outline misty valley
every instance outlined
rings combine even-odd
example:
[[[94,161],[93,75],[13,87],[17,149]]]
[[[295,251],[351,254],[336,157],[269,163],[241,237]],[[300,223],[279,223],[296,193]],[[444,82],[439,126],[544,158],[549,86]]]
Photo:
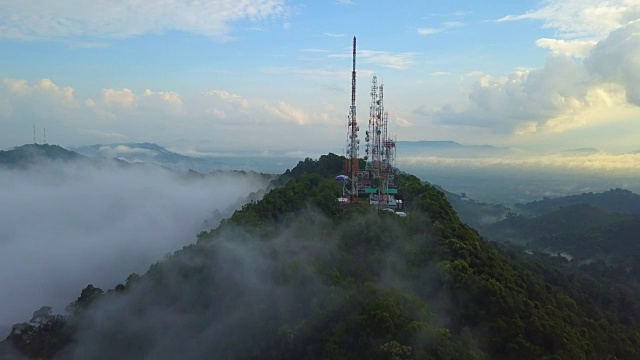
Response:
[[[429,176],[421,178],[398,169],[398,197],[404,201],[406,218],[368,205],[345,207],[336,201],[342,191],[334,176],[341,173],[346,159],[332,153],[299,161],[282,173],[207,169],[216,159],[189,158],[153,144],[126,144],[94,147],[102,152],[31,144],[0,152],[0,257],[2,294],[0,359],[553,359],[631,359],[640,357],[640,245],[640,196],[629,190],[617,188],[514,203],[473,199],[469,194],[449,191],[446,182],[431,183]],[[273,163],[285,163],[292,157],[280,156]]]

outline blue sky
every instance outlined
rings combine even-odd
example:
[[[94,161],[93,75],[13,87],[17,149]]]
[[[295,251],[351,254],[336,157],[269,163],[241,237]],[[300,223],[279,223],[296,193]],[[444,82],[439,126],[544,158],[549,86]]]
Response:
[[[612,152],[640,150],[640,61],[640,0],[594,1],[590,0],[500,1],[288,1],[284,0],[148,1],[119,0],[110,2],[71,0],[44,5],[39,1],[0,1],[0,11],[0,149],[32,141],[32,126],[47,128],[48,142],[69,146],[85,144],[146,141],[172,145],[207,140],[220,147],[295,150],[311,149],[340,152],[346,139],[346,117],[350,103],[351,40],[358,36],[357,103],[360,124],[367,123],[370,80],[374,74],[385,83],[385,103],[391,130],[399,140],[453,140],[468,144],[489,144],[528,149],[559,149],[595,147]]]

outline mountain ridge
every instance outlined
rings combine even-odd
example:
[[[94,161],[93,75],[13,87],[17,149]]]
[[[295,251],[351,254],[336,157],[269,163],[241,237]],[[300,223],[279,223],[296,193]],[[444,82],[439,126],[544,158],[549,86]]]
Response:
[[[258,201],[249,202],[215,229],[198,234],[198,241],[152,265],[144,276],[132,275],[125,282],[106,292],[88,285],[70,307],[72,313],[66,317],[51,317],[43,308],[35,322],[15,327],[7,341],[28,356],[49,358],[57,354],[73,358],[201,358],[208,357],[262,359],[334,358],[339,359],[437,358],[450,359],[522,358],[635,358],[638,354],[640,313],[628,307],[623,324],[619,303],[593,305],[588,299],[607,296],[606,287],[589,286],[542,264],[525,262],[481,238],[477,231],[462,223],[442,192],[412,175],[400,175],[400,190],[409,214],[405,219],[373,208],[344,211],[335,200],[340,188],[333,178],[320,175],[337,167],[339,157],[328,156],[319,161],[305,160],[289,172],[289,178]]]
[[[37,163],[45,161],[61,161],[66,162],[76,160],[86,160],[87,158],[73,151],[71,151],[57,145],[41,144],[27,144],[5,151],[0,151],[0,164],[9,167],[25,167]]]

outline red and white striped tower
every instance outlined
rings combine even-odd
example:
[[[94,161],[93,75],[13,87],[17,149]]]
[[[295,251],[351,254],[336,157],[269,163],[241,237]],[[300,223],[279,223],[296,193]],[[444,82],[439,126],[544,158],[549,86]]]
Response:
[[[348,117],[348,127],[346,153],[345,168],[345,175],[348,176],[351,184],[350,189],[347,185],[346,189],[350,196],[351,201],[355,201],[358,195],[358,156],[359,144],[358,133],[359,129],[356,118],[356,38],[354,35],[353,42],[353,56],[352,71],[351,102],[350,111]]]

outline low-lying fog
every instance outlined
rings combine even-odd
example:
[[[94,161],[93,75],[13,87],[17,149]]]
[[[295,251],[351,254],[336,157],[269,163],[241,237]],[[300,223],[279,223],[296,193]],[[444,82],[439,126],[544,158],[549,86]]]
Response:
[[[42,166],[23,170],[0,169],[0,290],[0,331],[15,323],[29,320],[33,311],[44,305],[52,306],[55,313],[62,313],[66,305],[77,298],[85,285],[92,284],[105,290],[121,282],[132,272],[144,273],[149,265],[169,253],[195,241],[196,234],[205,228],[203,223],[216,209],[223,211],[236,204],[240,198],[265,186],[265,180],[253,175],[223,174],[204,177],[187,177],[158,167],[142,166],[122,167],[114,165],[97,166],[73,163]]]
[[[527,202],[541,199],[545,197],[557,197],[588,192],[601,192],[616,188],[622,188],[640,193],[640,154],[609,154],[595,151],[582,153],[567,152],[543,155],[527,154],[504,154],[497,157],[493,154],[485,155],[479,151],[473,157],[468,154],[453,156],[449,154],[398,154],[397,166],[402,170],[413,174],[424,180],[441,186],[447,190],[456,193],[464,193],[472,199],[495,203],[501,203],[509,206],[519,202]]]

